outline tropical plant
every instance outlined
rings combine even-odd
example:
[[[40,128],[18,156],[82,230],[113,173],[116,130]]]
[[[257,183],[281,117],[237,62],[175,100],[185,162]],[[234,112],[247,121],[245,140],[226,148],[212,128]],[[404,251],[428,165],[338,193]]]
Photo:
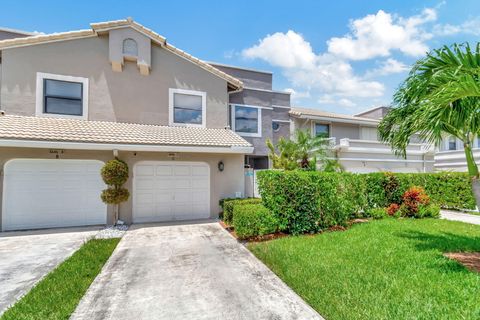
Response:
[[[330,141],[322,136],[312,136],[308,131],[302,130],[296,130],[295,132],[294,139],[287,139],[282,136],[274,146],[270,139],[267,139],[266,143],[269,150],[269,158],[272,160],[273,168],[277,169],[292,170],[298,169],[309,170],[316,170],[317,162],[318,161],[324,164],[328,159],[330,148]],[[327,168],[332,168],[331,171],[338,171],[333,169],[335,160],[331,162]]]
[[[123,202],[127,201],[130,195],[129,190],[121,186],[128,180],[129,174],[129,169],[127,164],[123,161],[117,158],[109,161],[102,167],[101,172],[101,176],[105,184],[109,187],[101,192],[101,198],[104,203],[114,205],[114,216],[115,224],[118,220],[119,204]]]
[[[463,141],[469,175],[475,178],[479,176],[478,167],[474,160],[472,149],[474,138],[478,135],[480,128],[480,43],[478,43],[474,50],[467,44],[446,46],[428,53],[426,57],[416,62],[406,79],[394,95],[394,109],[386,115],[379,125],[380,139],[390,144],[396,153],[405,156],[407,146],[412,136],[417,135],[423,140],[432,144],[438,144],[447,135],[453,136]]]

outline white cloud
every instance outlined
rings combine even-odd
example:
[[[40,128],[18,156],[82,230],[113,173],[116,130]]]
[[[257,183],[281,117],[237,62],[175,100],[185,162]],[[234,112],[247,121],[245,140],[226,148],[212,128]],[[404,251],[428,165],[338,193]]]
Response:
[[[371,97],[382,96],[384,89],[383,85],[378,82],[365,80],[355,74],[351,65],[342,59],[330,54],[315,54],[309,42],[304,39],[302,35],[290,30],[286,33],[277,33],[267,36],[256,45],[250,48],[243,50],[242,54],[246,58],[257,58],[269,62],[271,65],[281,67],[286,77],[290,80],[294,87],[303,88],[302,91],[310,91],[315,90],[342,96]]]
[[[328,42],[328,51],[333,54],[351,60],[364,60],[376,57],[388,57],[394,49],[411,56],[419,56],[428,51],[428,47],[425,42],[433,36],[419,27],[429,22],[435,21],[437,17],[435,9],[428,8],[423,10],[421,14],[407,18],[397,17],[380,9],[376,14],[371,14],[359,19],[351,21],[350,26],[351,32],[343,37],[333,37]]]
[[[308,98],[312,97],[311,96],[309,91],[299,91],[295,90],[292,88],[288,88],[284,89],[285,92],[289,92],[291,95],[291,99],[294,101],[298,101],[302,99]]]
[[[286,33],[278,32],[272,35],[268,35],[263,39],[261,39],[257,45],[242,51],[242,55],[247,58],[257,58],[267,60],[270,64],[284,68],[310,68],[314,65],[315,57],[310,43],[306,42],[301,35],[291,30]]]
[[[478,36],[480,36],[480,18],[475,18],[466,21],[459,25],[445,24],[436,24],[433,29],[433,34],[437,36],[449,36],[459,34],[468,34]]]
[[[350,100],[345,98],[343,98],[338,101],[338,105],[348,108],[351,108],[357,106],[357,104]]]
[[[409,66],[408,66],[402,62],[392,58],[388,58],[388,59],[382,62],[381,61],[380,67],[374,69],[366,72],[365,76],[366,78],[370,78],[376,76],[383,76],[391,74],[400,73],[409,70]]]

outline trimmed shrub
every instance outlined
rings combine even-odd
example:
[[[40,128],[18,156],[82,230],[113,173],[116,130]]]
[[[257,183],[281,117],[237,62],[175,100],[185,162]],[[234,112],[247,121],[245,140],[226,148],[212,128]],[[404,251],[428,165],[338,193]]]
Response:
[[[117,158],[107,162],[101,169],[101,175],[103,180],[105,184],[110,185],[123,185],[128,179],[129,173],[129,169],[127,164],[123,161]]]
[[[223,220],[226,224],[230,225],[233,223],[234,209],[237,205],[238,206],[249,204],[260,204],[262,203],[262,199],[258,198],[250,198],[240,199],[237,198],[233,199],[226,199],[223,203],[223,210],[224,208],[223,216]]]
[[[388,217],[387,210],[386,208],[370,208],[365,212],[367,217],[370,217],[376,219],[382,219]]]
[[[334,173],[303,171],[284,171],[265,170],[258,173],[258,184],[264,205],[273,212],[279,222],[280,230],[295,234],[314,232],[336,225],[345,225],[349,217],[362,210],[366,204],[365,191],[365,183],[360,175],[349,173]]]
[[[278,221],[271,211],[266,208],[261,204],[243,204],[234,206],[233,223],[234,228],[237,235],[240,239],[244,239],[268,234],[276,232],[278,229]]]
[[[129,190],[124,188],[114,189],[116,188],[108,188],[103,190],[101,194],[101,198],[104,203],[111,204],[119,204],[125,201],[127,201],[130,195]]]
[[[334,173],[303,171],[298,170],[294,171],[265,170],[258,173],[258,184],[263,203],[275,216],[278,220],[280,230],[293,234],[312,233],[336,225],[345,225],[347,220],[352,217],[368,216],[373,208],[379,208],[384,211],[387,206],[392,216],[413,216],[405,205],[399,206],[404,201],[402,197],[406,190],[413,186],[421,186],[430,197],[430,203],[438,207],[464,209],[475,209],[475,199],[472,191],[470,179],[466,173],[422,173],[418,174],[388,173],[355,174],[351,173]],[[395,209],[389,206],[396,203]],[[427,210],[435,211],[433,207]]]
[[[442,172],[438,173],[375,173],[365,174],[367,193],[366,197],[369,207],[385,207],[393,203],[401,204],[401,198],[407,189],[413,186],[419,186],[423,187],[430,198],[432,203],[442,208],[461,209],[475,209],[476,204],[472,189],[471,180],[467,173],[453,172]]]

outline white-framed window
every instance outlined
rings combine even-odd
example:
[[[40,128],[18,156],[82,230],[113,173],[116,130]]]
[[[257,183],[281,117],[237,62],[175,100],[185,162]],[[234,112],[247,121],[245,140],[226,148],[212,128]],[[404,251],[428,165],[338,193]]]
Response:
[[[40,116],[66,118],[88,119],[88,78],[68,76],[55,74],[43,73],[38,72],[36,82],[36,115]]]
[[[321,136],[325,138],[329,138],[330,136],[330,126],[329,124],[319,123],[314,123],[313,128],[313,132],[315,136]]]
[[[452,136],[451,135],[448,139],[448,146],[447,144],[448,149],[446,150],[457,150],[457,144],[456,137]]]
[[[205,127],[206,123],[206,92],[169,88],[169,125],[176,126],[184,126]]]
[[[257,106],[252,106],[231,104],[231,117],[232,129],[237,133],[242,136],[255,137],[262,137],[262,108]]]

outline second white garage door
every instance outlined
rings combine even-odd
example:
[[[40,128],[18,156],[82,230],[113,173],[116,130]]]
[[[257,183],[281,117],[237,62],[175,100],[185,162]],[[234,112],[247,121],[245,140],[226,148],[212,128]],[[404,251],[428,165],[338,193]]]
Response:
[[[178,220],[203,219],[210,217],[210,169],[208,164],[200,162],[160,161],[144,161],[135,165],[134,170],[133,197],[133,222],[137,223],[150,222],[156,222]]]

